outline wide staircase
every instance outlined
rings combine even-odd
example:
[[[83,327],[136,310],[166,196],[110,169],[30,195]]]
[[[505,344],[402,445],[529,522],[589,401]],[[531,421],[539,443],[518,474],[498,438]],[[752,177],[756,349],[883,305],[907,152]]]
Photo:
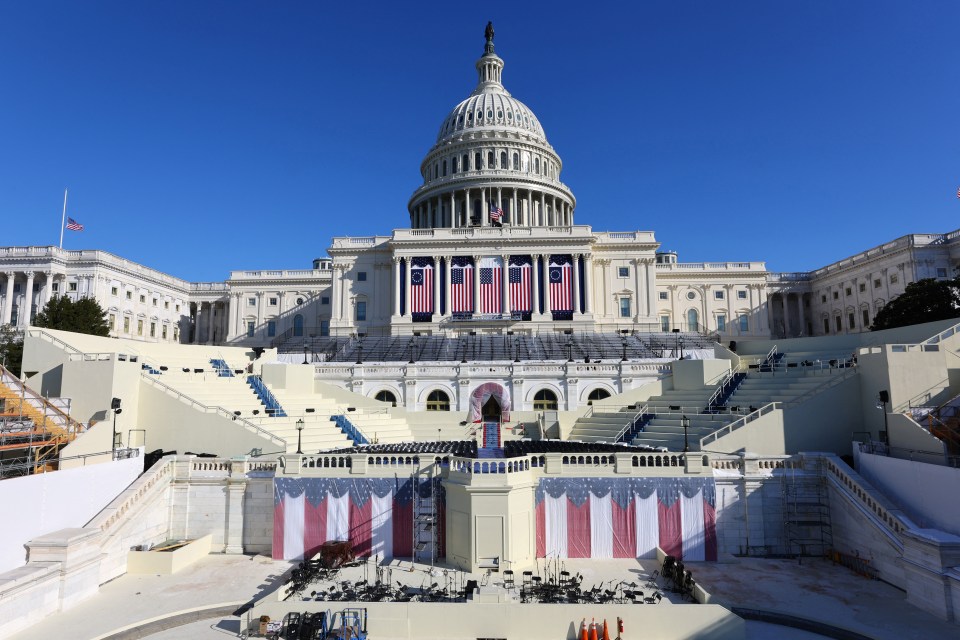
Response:
[[[391,444],[411,441],[415,439],[409,425],[405,419],[393,416],[387,409],[372,409],[358,408],[354,411],[342,414],[365,438],[370,443]]]

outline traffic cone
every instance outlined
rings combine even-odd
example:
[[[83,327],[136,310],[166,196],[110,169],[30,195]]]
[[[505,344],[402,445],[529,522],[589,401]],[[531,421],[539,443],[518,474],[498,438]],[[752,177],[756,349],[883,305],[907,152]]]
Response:
[[[580,640],[589,640],[588,635],[585,618],[581,621],[580,634]]]
[[[589,632],[589,640],[598,640],[597,627],[594,618],[591,621]]]
[[[602,640],[610,640],[610,638],[608,628],[608,624],[606,619],[604,619],[603,624],[602,636]]]

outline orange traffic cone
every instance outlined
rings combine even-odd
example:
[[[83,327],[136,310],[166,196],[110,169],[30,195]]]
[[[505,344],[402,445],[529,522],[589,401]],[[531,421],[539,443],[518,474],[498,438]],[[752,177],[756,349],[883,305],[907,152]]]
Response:
[[[610,640],[607,621],[605,618],[603,624],[602,636],[602,640]]]
[[[589,640],[588,635],[585,618],[581,621],[580,634],[580,640]]]
[[[594,618],[591,621],[589,632],[589,640],[598,640],[597,627]]]

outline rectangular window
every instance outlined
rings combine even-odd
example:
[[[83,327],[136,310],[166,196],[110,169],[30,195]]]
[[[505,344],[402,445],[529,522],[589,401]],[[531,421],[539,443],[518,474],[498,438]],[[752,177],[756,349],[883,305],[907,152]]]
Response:
[[[115,314],[110,314],[109,317],[109,322],[110,330],[113,331],[116,329],[116,318]]]
[[[947,276],[947,269],[938,267],[936,270],[937,276],[939,278],[946,278]]]
[[[631,306],[631,302],[629,298],[620,298],[620,317],[627,318],[631,317],[631,313],[630,310]]]
[[[255,329],[255,322],[253,321],[248,321],[247,324],[247,337],[251,338],[254,337]]]
[[[327,305],[331,302],[329,296],[321,296],[321,304],[323,305]]]
[[[848,315],[848,328],[852,330],[855,329],[855,315],[853,312],[849,312]]]
[[[173,333],[173,341],[175,342],[179,342],[179,328],[178,326],[174,326]]]
[[[749,332],[749,317],[745,314],[741,314],[738,318],[740,332]]]
[[[830,333],[830,326],[828,317],[823,319],[824,330],[824,334],[826,335]]]
[[[150,326],[150,337],[156,337],[156,323],[151,321]]]
[[[739,290],[737,293],[737,298],[743,300],[747,299],[747,291],[743,290]]]
[[[257,306],[256,305],[256,299],[255,297],[251,297],[249,298],[248,299],[248,306],[253,307]]]
[[[889,278],[890,284],[894,284],[898,283],[898,274],[891,274]]]
[[[858,288],[859,292],[862,293],[866,291],[866,287],[865,283],[859,283]]]
[[[874,282],[874,288],[879,288],[882,286],[882,282],[881,279],[874,279],[873,284]]]
[[[131,291],[127,291],[126,293],[126,297],[128,300],[132,300],[132,293]]]
[[[845,290],[845,295],[849,297],[850,296],[852,295],[852,289],[849,287],[848,286]]]
[[[137,323],[137,335],[143,336],[143,327],[144,323],[143,320],[138,320]]]
[[[840,315],[836,315],[835,318],[835,323],[836,331],[838,332],[842,331],[842,319]]]
[[[862,309],[862,326],[866,328],[870,325],[869,313],[869,309]]]
[[[358,301],[356,304],[356,321],[366,321],[366,301]]]
[[[714,291],[714,298],[717,300],[723,300],[724,298],[724,292],[721,290],[716,290],[718,291]]]
[[[271,320],[267,322],[267,337],[276,337],[276,322]]]
[[[167,338],[168,333],[167,329],[167,325],[163,325],[161,328],[161,336],[163,340],[166,340]]]
[[[837,300],[839,297],[839,292],[837,291],[833,291],[832,296],[834,300]]]
[[[670,317],[665,315],[660,317],[661,323],[661,331],[666,332],[670,332]]]
[[[123,324],[123,329],[124,333],[129,333],[130,331],[130,318],[125,316]]]
[[[140,295],[139,298],[139,302],[141,303],[145,303],[146,297],[145,295]]]
[[[357,276],[357,280],[361,282],[363,282],[367,280],[367,273],[365,272],[358,272]]]
[[[175,306],[175,310],[176,312],[180,312],[180,304],[176,304]]]
[[[158,299],[154,298],[152,300],[152,306],[156,307],[158,304]]]
[[[68,290],[71,292],[76,292],[78,289],[78,283],[74,282],[70,282],[68,286]],[[15,291],[18,291],[17,287],[19,286],[18,284],[16,288],[15,286]]]
[[[621,278],[628,278],[629,276],[629,267],[618,267],[618,277]]]
[[[320,320],[320,335],[323,337],[329,336],[329,320]]]
[[[164,306],[164,308],[168,310],[169,308],[169,301],[165,301]]]
[[[114,286],[115,287],[111,287],[111,295],[114,296],[118,296],[118,287]]]
[[[725,314],[717,314],[717,330],[720,332],[725,332],[725,328],[726,318]]]
[[[821,297],[821,302],[826,304],[827,298],[825,294],[822,294]]]
[[[668,292],[664,291],[660,291],[658,294],[660,300],[668,300],[669,296]]]
[[[276,297],[270,297],[269,300],[269,305],[272,306],[277,306],[278,304],[278,298]]]

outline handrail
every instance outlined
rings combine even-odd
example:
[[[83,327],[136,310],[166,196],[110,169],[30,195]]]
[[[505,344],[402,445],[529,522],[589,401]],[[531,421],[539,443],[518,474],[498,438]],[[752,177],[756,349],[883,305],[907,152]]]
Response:
[[[781,402],[771,402],[727,425],[701,438],[700,445],[702,450],[709,444],[716,441],[721,437],[729,434],[771,412],[780,409],[782,404]]]
[[[31,327],[25,330],[27,334],[33,336],[37,336],[48,339],[51,342],[59,344],[64,350],[78,354],[82,353],[82,351],[68,344],[62,340],[52,335],[40,328]]]
[[[717,400],[723,393],[727,385],[736,373],[731,369],[726,371],[726,374],[721,379],[717,388],[708,400],[706,405],[707,409],[713,406],[715,400]]]
[[[66,435],[74,437],[86,430],[85,426],[72,418],[58,407],[50,402],[45,398],[34,391],[30,389],[4,367],[0,364],[0,379],[5,384],[11,385],[21,391],[21,395],[24,399],[28,398],[34,402],[39,402],[43,410],[45,419],[49,417],[59,418],[64,423],[55,425],[64,430]],[[52,417],[47,413],[47,408],[53,411]]]
[[[192,406],[198,407],[205,413],[210,413],[211,411],[231,420],[239,423],[249,430],[257,432],[257,434],[267,438],[275,444],[282,445],[286,450],[287,444],[286,440],[259,426],[242,417],[238,416],[221,406],[211,407],[200,402],[146,374],[141,374],[141,379],[147,381],[156,386],[160,387],[166,391],[174,394],[179,400],[183,401]]]
[[[635,425],[639,418],[647,413],[647,405],[644,405],[620,431],[614,438],[614,442],[621,442],[620,438],[625,436]]]
[[[851,367],[846,367],[843,373],[835,377],[831,377],[829,381],[825,383],[810,389],[802,395],[792,399],[783,403],[784,407],[794,407],[806,401],[810,398],[839,384],[845,381],[859,372],[856,366]]]
[[[769,363],[772,359],[778,352],[778,348],[775,344],[771,349],[766,355],[764,359],[764,363]]]

